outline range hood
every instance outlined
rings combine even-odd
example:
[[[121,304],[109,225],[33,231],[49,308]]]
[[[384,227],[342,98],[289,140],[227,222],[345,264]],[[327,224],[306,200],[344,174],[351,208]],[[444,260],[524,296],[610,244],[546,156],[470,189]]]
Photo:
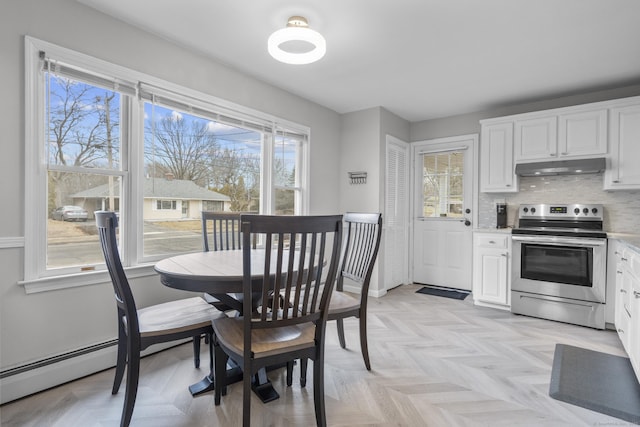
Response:
[[[605,158],[594,158],[588,159],[546,161],[531,163],[521,163],[516,165],[515,169],[515,173],[520,176],[537,176],[560,175],[582,174],[593,173],[599,173],[604,171],[606,166]]]

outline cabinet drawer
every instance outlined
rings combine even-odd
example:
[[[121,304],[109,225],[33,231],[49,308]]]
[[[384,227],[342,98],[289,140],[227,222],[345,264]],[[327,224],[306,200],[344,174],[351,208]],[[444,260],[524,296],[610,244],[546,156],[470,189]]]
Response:
[[[489,248],[499,248],[504,249],[508,248],[509,235],[476,235],[475,238],[476,246],[484,247]]]

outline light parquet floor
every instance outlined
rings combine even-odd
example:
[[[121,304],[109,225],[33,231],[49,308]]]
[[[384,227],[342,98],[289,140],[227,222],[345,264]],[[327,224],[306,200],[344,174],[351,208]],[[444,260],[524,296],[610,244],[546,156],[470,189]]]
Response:
[[[628,422],[552,399],[548,392],[554,348],[557,342],[625,356],[615,331],[603,331],[516,315],[498,310],[473,306],[471,296],[462,301],[414,293],[420,286],[409,285],[394,289],[381,299],[370,298],[369,321],[369,342],[373,371],[366,371],[360,354],[356,320],[345,321],[348,350],[339,348],[334,325],[330,325],[327,339],[325,388],[328,422],[330,426],[626,426]],[[207,368],[193,369],[191,344],[186,344],[143,358],[138,396],[131,426],[175,427],[186,426],[241,426],[241,384],[232,385],[219,407],[214,406],[212,393],[194,398],[188,393],[187,386],[203,377]],[[84,427],[95,426],[118,426],[123,401],[124,387],[116,397],[109,394],[115,370],[111,369],[0,407],[0,423],[3,427],[32,426]],[[282,398],[264,405],[254,395],[252,403],[252,426],[310,426],[315,424],[312,381],[303,389],[298,385],[299,371],[296,365],[293,387],[286,387],[284,369],[268,374]],[[208,361],[206,346],[203,346],[202,361]],[[312,371],[310,366],[308,376],[311,381]]]

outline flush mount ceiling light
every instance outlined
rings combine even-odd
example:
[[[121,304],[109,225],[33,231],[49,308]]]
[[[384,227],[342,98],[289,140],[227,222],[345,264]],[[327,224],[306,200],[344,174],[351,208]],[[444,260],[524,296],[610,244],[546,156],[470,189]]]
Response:
[[[316,61],[320,59],[325,55],[326,49],[326,43],[324,37],[319,33],[309,28],[307,20],[303,17],[298,16],[294,16],[288,19],[287,27],[276,31],[268,38],[268,51],[272,57],[279,61],[289,64],[308,64]]]

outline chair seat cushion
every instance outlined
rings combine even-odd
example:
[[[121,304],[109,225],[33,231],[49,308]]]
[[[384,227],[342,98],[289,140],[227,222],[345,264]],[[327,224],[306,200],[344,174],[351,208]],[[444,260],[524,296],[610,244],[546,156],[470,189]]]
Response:
[[[256,359],[288,352],[314,347],[315,329],[315,325],[311,323],[305,323],[305,324],[266,329],[254,329],[252,332],[252,350]],[[219,342],[225,347],[240,356],[243,354],[243,318],[239,317],[235,318],[226,318],[216,319],[213,323],[213,328]]]
[[[202,328],[210,325],[212,320],[226,316],[206,302],[200,297],[193,297],[185,299],[172,301],[148,307],[138,310],[138,317],[141,336],[153,336],[164,335]]]
[[[360,306],[360,300],[359,296],[355,297],[348,294],[344,292],[334,291],[331,296],[329,307],[329,317],[330,321],[335,315],[342,315],[347,313],[351,313],[358,310]]]

